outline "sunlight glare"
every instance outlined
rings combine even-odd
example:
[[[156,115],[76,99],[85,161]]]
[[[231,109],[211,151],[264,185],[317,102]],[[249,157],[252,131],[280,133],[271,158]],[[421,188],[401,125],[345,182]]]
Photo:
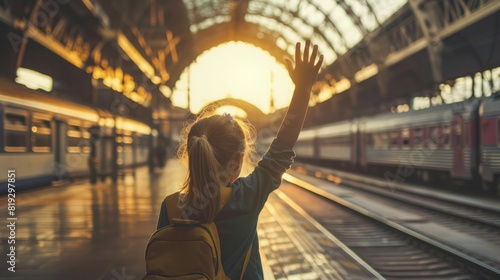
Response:
[[[246,43],[233,41],[219,45],[201,54],[182,74],[173,91],[172,100],[174,106],[187,108],[188,70],[191,74],[190,81],[191,102],[190,108],[193,113],[197,113],[205,106],[213,101],[228,98],[234,98],[246,101],[254,105],[267,114],[271,111],[271,92],[273,92],[275,110],[288,106],[293,90],[293,84],[284,65],[280,63],[266,51]]]
[[[236,116],[244,118],[247,118],[247,113],[242,109],[234,106],[230,106],[226,105],[221,107],[220,107],[214,112],[217,114],[222,115],[226,113],[232,115],[232,116]]]

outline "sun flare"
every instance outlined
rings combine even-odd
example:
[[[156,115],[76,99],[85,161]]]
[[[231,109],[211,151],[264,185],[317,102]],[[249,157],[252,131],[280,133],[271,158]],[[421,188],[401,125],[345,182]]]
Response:
[[[193,113],[197,113],[205,106],[214,101],[229,98],[241,99],[254,105],[267,114],[272,111],[272,103],[276,109],[288,106],[293,90],[293,84],[284,66],[268,53],[261,49],[249,44],[241,42],[230,42],[222,44],[203,53],[182,74],[173,91],[172,100],[174,106],[188,108],[188,87],[190,91],[190,109]],[[273,95],[274,102],[270,102]]]

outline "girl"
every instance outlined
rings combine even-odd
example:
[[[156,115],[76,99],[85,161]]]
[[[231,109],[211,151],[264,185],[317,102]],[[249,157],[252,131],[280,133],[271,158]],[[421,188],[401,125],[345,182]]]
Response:
[[[294,156],[292,149],[300,133],[307,110],[311,90],[323,60],[322,54],[316,64],[319,49],[315,44],[309,56],[311,42],[307,41],[302,56],[300,43],[297,43],[295,53],[295,68],[290,60],[285,61],[290,76],[295,85],[293,96],[288,110],[275,139],[266,153],[250,175],[238,179],[244,160],[248,157],[253,138],[251,126],[242,120],[233,118],[229,115],[202,117],[185,129],[185,136],[179,150],[180,158],[187,158],[188,174],[181,191],[180,208],[183,218],[204,222],[215,222],[218,230],[221,246],[222,262],[226,275],[231,279],[239,279],[244,265],[245,256],[250,253],[247,269],[244,274],[244,279],[263,279],[262,265],[260,260],[257,230],[258,217],[270,193],[279,187],[283,173],[291,166]],[[157,229],[169,225],[165,205],[162,205]]]

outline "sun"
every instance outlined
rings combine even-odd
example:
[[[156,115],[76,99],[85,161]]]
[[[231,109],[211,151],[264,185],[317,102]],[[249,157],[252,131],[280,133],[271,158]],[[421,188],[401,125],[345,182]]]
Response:
[[[197,113],[205,106],[214,101],[229,98],[241,99],[254,105],[267,114],[273,110],[288,106],[293,90],[293,84],[283,64],[278,62],[268,52],[247,43],[233,41],[219,45],[201,54],[183,73],[173,89],[172,98],[173,105],[184,108],[189,108],[193,113]],[[188,87],[190,92],[190,101],[188,106]]]

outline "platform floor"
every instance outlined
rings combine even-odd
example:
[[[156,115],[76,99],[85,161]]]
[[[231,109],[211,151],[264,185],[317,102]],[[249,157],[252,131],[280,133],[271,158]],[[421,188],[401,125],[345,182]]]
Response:
[[[166,195],[176,191],[183,179],[184,172],[178,161],[171,160],[164,169],[153,175],[148,174],[147,168],[138,168],[136,178],[126,177],[114,185],[108,181],[92,185],[87,182],[80,182],[25,191],[16,195],[16,225],[15,234],[16,258],[15,273],[7,271],[6,263],[9,246],[7,242],[9,233],[5,228],[0,231],[2,262],[0,279],[13,279],[56,280],[60,279],[131,280],[141,279],[144,274],[144,250],[149,237],[154,232],[161,202]],[[327,262],[326,269],[317,264],[314,258],[327,260],[318,249],[313,246],[305,247],[301,245],[312,240],[295,219],[285,219],[289,216],[276,197],[272,197],[263,212],[259,224],[259,233],[261,240],[261,251],[266,279],[352,279],[345,274],[349,272],[339,265],[343,263],[352,268],[353,262],[343,260],[334,264]],[[0,211],[0,218],[7,224],[7,209]],[[3,206],[8,197],[1,196]],[[324,278],[325,272],[330,277]],[[281,217],[275,213],[281,212]]]

